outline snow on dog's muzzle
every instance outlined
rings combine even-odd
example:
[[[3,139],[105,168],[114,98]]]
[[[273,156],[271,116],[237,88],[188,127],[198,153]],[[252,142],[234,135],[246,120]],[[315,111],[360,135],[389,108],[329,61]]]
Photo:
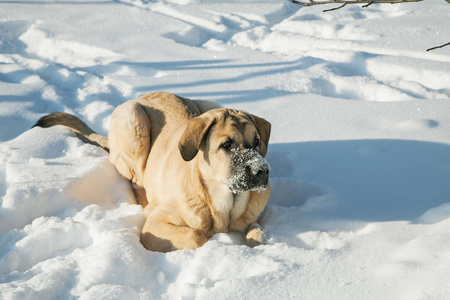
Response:
[[[270,170],[270,166],[267,161],[254,149],[247,149],[243,150],[237,149],[233,149],[232,152],[231,175],[228,181],[230,190],[235,194],[246,191],[262,191],[267,188]]]

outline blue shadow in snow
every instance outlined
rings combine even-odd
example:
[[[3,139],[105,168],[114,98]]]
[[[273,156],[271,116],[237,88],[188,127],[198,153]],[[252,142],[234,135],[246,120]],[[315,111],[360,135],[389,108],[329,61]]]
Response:
[[[387,221],[402,220],[415,221],[429,209],[450,201],[450,146],[446,144],[406,140],[398,140],[379,139],[375,140],[355,140],[304,142],[270,145],[268,159],[273,169],[278,170],[277,181],[284,180],[280,171],[279,163],[293,166],[285,180],[296,179],[303,183],[310,182],[314,186],[323,186],[333,194],[337,196],[337,205],[331,209],[326,209],[320,213],[336,219],[351,219],[365,221]],[[303,198],[299,189],[297,206],[300,206],[307,200]],[[289,159],[278,158],[289,154]],[[286,202],[293,204],[292,200]]]
[[[135,89],[136,93],[147,93],[153,91],[172,91],[182,89],[182,93],[174,92],[181,96],[191,98],[201,98],[215,96],[217,100],[226,105],[238,102],[242,102],[266,99],[288,94],[292,94],[291,92],[281,91],[264,87],[248,90],[238,90],[231,88],[226,90],[211,92],[188,92],[192,88],[212,85],[225,84],[232,84],[249,79],[253,79],[270,75],[283,74],[291,72],[295,70],[302,70],[324,62],[322,59],[310,57],[304,57],[300,59],[289,61],[260,63],[236,64],[229,60],[182,61],[164,62],[145,62],[141,63],[125,62],[114,62],[107,66],[109,68],[116,68],[120,66],[129,66],[142,69],[144,74],[162,70],[180,71],[183,70],[198,70],[200,73],[202,70],[215,69],[219,70],[228,69],[241,69],[246,71],[224,78],[215,78],[199,80],[197,79],[190,81],[175,83],[176,82],[143,86]]]

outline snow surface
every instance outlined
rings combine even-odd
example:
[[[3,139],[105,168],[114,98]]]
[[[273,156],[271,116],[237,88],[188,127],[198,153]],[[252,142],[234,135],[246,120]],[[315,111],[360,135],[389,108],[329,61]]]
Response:
[[[104,0],[38,1],[2,1],[0,8],[0,299],[438,299],[450,298],[450,47],[428,52],[424,50],[450,41],[450,6],[443,0],[430,0],[412,4],[352,6],[323,14],[324,7],[302,7],[283,0]],[[145,251],[138,239],[144,219],[141,208],[134,204],[129,184],[117,174],[103,150],[81,142],[63,128],[30,128],[38,118],[50,112],[63,111],[78,115],[97,131],[106,135],[112,110],[120,103],[153,91],[169,91],[185,97],[215,100],[225,106],[247,110],[272,122],[272,137],[267,158],[271,166],[272,197],[260,221],[269,234],[268,244],[250,249],[236,233],[216,235],[200,249],[178,251],[166,254]]]

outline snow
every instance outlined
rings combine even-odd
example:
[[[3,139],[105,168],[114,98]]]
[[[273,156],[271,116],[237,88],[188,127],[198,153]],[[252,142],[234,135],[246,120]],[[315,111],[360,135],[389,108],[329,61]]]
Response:
[[[2,1],[0,17],[0,299],[447,299],[450,292],[450,107],[450,47],[425,52],[427,48],[447,43],[450,36],[450,6],[443,0],[433,0],[407,4],[359,6],[353,5],[323,14],[324,6],[302,7],[283,0],[221,1],[183,0]],[[62,127],[30,129],[41,116],[58,110],[76,114],[102,135],[107,133],[113,108],[129,99],[154,91],[167,91],[189,98],[219,101],[223,106],[246,110],[272,122],[271,144],[266,158],[271,166],[272,197],[260,220],[268,235],[268,244],[248,249],[239,233],[218,234],[198,250],[183,250],[165,254],[146,251],[138,240],[144,220],[142,209],[135,203],[130,185],[120,177],[102,149],[83,143]]]

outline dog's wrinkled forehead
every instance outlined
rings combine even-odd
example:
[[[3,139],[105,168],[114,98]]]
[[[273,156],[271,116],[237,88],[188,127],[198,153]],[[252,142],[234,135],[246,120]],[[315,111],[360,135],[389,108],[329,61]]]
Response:
[[[251,126],[248,128],[256,130],[256,126],[248,114],[242,111],[231,109],[225,109],[218,117],[218,124],[221,124],[223,126],[230,127],[230,130],[236,130],[244,133],[248,126]]]

